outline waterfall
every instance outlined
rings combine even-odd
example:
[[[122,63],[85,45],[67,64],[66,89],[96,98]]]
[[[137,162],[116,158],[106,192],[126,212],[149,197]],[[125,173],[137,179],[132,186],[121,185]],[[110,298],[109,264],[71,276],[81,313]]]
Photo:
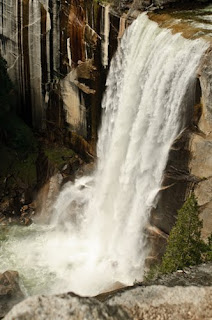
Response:
[[[143,13],[125,32],[117,52],[112,60],[106,85],[107,89],[102,103],[103,117],[97,149],[98,159],[95,172],[91,175],[80,178],[73,183],[67,183],[55,203],[50,226],[31,226],[33,233],[31,237],[25,236],[17,242],[8,241],[6,251],[15,262],[16,270],[20,269],[21,274],[28,271],[38,281],[37,290],[41,290],[43,279],[47,278],[46,293],[73,291],[82,295],[94,295],[111,288],[116,283],[130,285],[136,280],[142,280],[145,260],[148,253],[145,232],[151,210],[157,203],[157,198],[171,145],[180,132],[185,128],[189,114],[194,102],[196,73],[201,57],[207,48],[207,44],[202,40],[186,40],[179,34],[172,35],[170,30],[159,28],[155,22],[150,21]]]
[[[102,16],[101,33],[102,39],[101,43],[102,59],[102,65],[105,67],[103,68],[107,68],[108,64],[108,52],[109,42],[110,24],[110,12],[109,10],[110,6],[109,4],[104,7],[102,7]]]

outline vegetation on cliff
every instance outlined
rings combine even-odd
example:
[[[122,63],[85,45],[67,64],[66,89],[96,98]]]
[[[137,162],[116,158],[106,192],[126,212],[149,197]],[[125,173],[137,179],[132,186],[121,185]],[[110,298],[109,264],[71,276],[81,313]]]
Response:
[[[203,221],[199,217],[199,212],[198,207],[197,200],[193,192],[190,197],[186,201],[183,206],[178,212],[178,215],[176,223],[170,233],[168,240],[166,251],[162,259],[161,264],[156,266],[152,267],[146,277],[147,281],[157,277],[162,274],[170,273],[183,268],[199,264],[205,262],[212,261],[212,234],[208,239],[206,244],[201,238],[201,232],[203,225]]]
[[[15,216],[21,214],[21,208],[27,206],[33,201],[38,189],[40,180],[45,182],[45,178],[50,178],[51,174],[62,170],[67,167],[66,171],[66,175],[71,174],[79,167],[82,161],[71,149],[63,146],[63,141],[61,144],[50,143],[46,136],[32,130],[17,114],[16,105],[17,95],[14,86],[9,77],[7,71],[7,63],[0,55],[0,147],[1,156],[0,159],[0,222],[9,217],[15,218]],[[44,158],[40,157],[43,149]],[[39,170],[41,166],[40,174],[42,177],[39,176]]]
[[[15,90],[11,81],[7,73],[7,68],[6,61],[0,56],[0,84],[1,82],[0,91],[0,150],[1,154],[0,163],[0,209],[1,213],[8,214],[13,213],[16,209],[20,207],[20,199],[24,203],[26,199],[22,198],[26,189],[29,196],[31,190],[35,187],[36,181],[36,167],[35,163],[37,156],[37,142],[32,131],[16,113],[16,100],[17,98]],[[29,203],[31,200],[31,196],[30,196]]]
[[[170,234],[165,254],[162,260],[161,268],[160,269],[162,273],[167,273],[175,271],[178,269],[182,269],[185,267],[198,264],[210,258],[210,251],[212,250],[211,243],[205,244],[201,238],[201,230],[203,226],[202,220],[200,220],[199,215],[197,201],[193,193],[187,200],[183,206],[178,212],[178,216],[176,224],[173,228]]]

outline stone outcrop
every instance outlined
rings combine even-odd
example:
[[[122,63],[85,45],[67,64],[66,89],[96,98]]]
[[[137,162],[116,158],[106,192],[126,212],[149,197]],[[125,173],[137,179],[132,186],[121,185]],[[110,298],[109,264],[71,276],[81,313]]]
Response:
[[[49,144],[59,146],[63,145],[75,151],[84,160],[88,162],[95,159],[97,135],[101,113],[101,101],[105,86],[106,75],[108,70],[109,62],[116,49],[118,42],[125,29],[125,19],[110,13],[109,6],[100,5],[95,1],[90,0],[58,1],[43,0],[39,1],[23,0],[8,1],[2,0],[0,7],[0,53],[7,61],[8,73],[18,92],[17,105],[18,110],[28,125],[36,129]],[[0,195],[0,221],[5,220],[9,213],[13,220],[14,213],[20,211],[21,205],[28,205],[36,196],[37,190],[45,185],[43,194],[48,194],[52,184],[51,178],[59,171],[49,163],[48,159],[40,153],[34,155],[33,162],[29,176],[33,175],[33,182],[29,181],[29,185],[15,188],[14,195],[6,190],[9,181],[17,177],[9,173],[5,178],[6,183],[2,184],[3,191]],[[37,180],[35,169],[35,160],[37,172]],[[5,197],[3,193],[7,193]]]
[[[116,49],[120,26],[123,30],[123,20],[121,24],[119,17],[111,15],[112,30],[109,25],[105,27],[106,21],[110,22],[109,11],[92,0],[87,1],[81,0],[68,1],[62,0],[56,3],[48,0],[34,1],[14,1],[14,3],[2,0],[0,12],[0,28],[2,32],[0,39],[0,53],[6,59],[8,66],[8,72],[12,80],[16,85],[19,95],[18,108],[24,119],[35,128],[45,131],[51,141],[60,140],[76,149],[80,139],[84,139],[80,143],[92,153],[95,153],[95,145],[97,138],[97,132],[100,119],[100,108],[102,95],[104,88],[108,62],[103,66],[102,62],[106,59],[111,59],[112,55]],[[76,144],[70,132],[79,137]],[[89,148],[86,143],[90,144]]]
[[[202,94],[201,100],[202,104],[201,116],[198,125],[198,131],[192,135],[190,142],[190,149],[192,154],[190,164],[189,163],[191,174],[196,176],[199,181],[195,186],[194,189],[195,194],[198,200],[198,203],[200,207],[200,216],[203,220],[203,227],[202,236],[205,240],[212,232],[212,68],[211,64],[212,58],[212,48],[210,48],[204,58],[201,65],[199,70],[200,78],[200,83]]]
[[[173,320],[177,319],[181,320],[198,319],[210,319],[212,316],[212,306],[211,302],[212,294],[212,287],[182,287],[178,286],[170,288],[163,286],[151,286],[147,287],[139,287],[129,290],[127,290],[109,299],[108,304],[111,306],[119,305],[128,312],[130,319],[140,319],[147,320],[151,319],[156,320]]]
[[[164,285],[169,287],[180,286],[211,286],[212,282],[212,263],[207,263],[209,264],[203,264],[186,268],[183,270],[178,270],[174,273],[161,276],[160,277],[156,279],[151,279],[153,280],[147,278],[144,282],[149,285],[154,284],[160,285]]]
[[[59,320],[84,320],[82,319],[93,320],[97,319],[106,320],[129,320],[130,318],[126,311],[123,310],[122,307],[105,305],[93,298],[83,298],[70,293],[61,295],[53,296],[38,296],[26,299],[25,301],[18,305],[9,312],[3,320],[46,320],[50,319]]]
[[[174,286],[155,285],[145,286],[139,285],[118,290],[112,293],[99,296],[98,300],[94,298],[83,298],[71,293],[53,296],[37,296],[29,298],[17,305],[5,316],[4,320],[40,320],[44,319],[65,320],[78,320],[83,319],[102,320],[106,319],[121,320],[136,319],[151,320],[190,320],[199,319],[204,320],[212,318],[212,290],[211,281],[208,286],[204,286],[204,281],[197,286]],[[176,273],[175,278],[179,276]]]
[[[203,221],[202,237],[206,242],[212,231],[212,217],[211,213],[212,207],[211,187],[212,167],[212,141],[211,136],[212,120],[212,80],[211,82],[212,72],[211,62],[212,60],[211,47],[209,47],[202,60],[197,75],[195,100],[188,104],[187,127],[174,142],[169,154],[169,157],[165,171],[162,186],[158,196],[158,202],[157,207],[152,210],[150,222],[152,225],[168,235],[176,220],[177,212],[182,206],[189,194],[194,191],[197,199],[200,210],[200,217]],[[183,36],[187,38],[193,37],[193,31],[186,34],[183,30],[187,31],[186,26],[181,23],[178,28],[178,23],[176,19],[172,17],[172,25],[168,22],[171,16],[163,14],[151,14],[150,18],[159,23],[160,27],[167,27],[171,29],[173,33],[181,31]],[[165,241],[161,242],[159,237],[154,243],[155,247],[152,248],[151,256],[155,258],[159,258],[165,249]],[[174,30],[173,21],[176,20],[176,30]],[[206,38],[210,46],[211,38]],[[163,26],[163,20],[166,26]]]
[[[108,66],[126,26],[134,18],[143,10],[174,4],[182,4],[186,1],[174,0],[113,0],[114,7],[109,10],[107,5],[99,6],[95,1],[75,0],[62,0],[57,3],[48,0],[34,1],[16,1],[12,4],[6,0],[2,0],[0,12],[0,28],[4,30],[0,37],[1,53],[8,62],[8,71],[12,79],[17,85],[19,92],[19,106],[26,121],[39,129],[44,129],[50,141],[61,143],[74,150],[88,160],[95,158],[95,146],[100,118],[100,105]],[[157,208],[152,211],[151,222],[154,227],[149,229],[149,234],[153,249],[151,257],[156,259],[163,254],[167,237],[176,219],[177,210],[181,207],[188,193],[193,189],[197,197],[204,225],[202,236],[205,240],[212,231],[211,213],[212,207],[212,199],[211,195],[212,185],[212,137],[211,133],[212,117],[212,84],[211,80],[212,74],[211,64],[212,54],[209,50],[199,71],[200,76],[201,98],[202,107],[200,120],[194,122],[173,144],[168,162]],[[48,167],[47,174],[49,179],[56,173]],[[128,15],[121,12],[129,10]],[[196,105],[201,103],[197,98]],[[47,182],[49,191],[51,184]],[[203,3],[209,1],[199,0]],[[42,176],[44,170],[40,170]],[[131,15],[131,20],[127,20]]]
[[[20,288],[19,283],[19,277],[18,272],[14,271],[7,271],[2,274],[0,274],[0,318],[2,318],[13,306],[25,298]]]
[[[2,31],[0,46],[0,51],[3,57],[7,60],[8,66],[8,73],[18,89],[19,95],[18,107],[24,119],[35,128],[50,131],[52,136],[52,130],[56,138],[59,131],[64,130],[66,125],[69,129],[84,137],[89,139],[87,131],[87,112],[92,114],[93,108],[87,96],[95,94],[94,90],[89,90],[92,85],[93,79],[89,78],[88,83],[84,89],[85,78],[82,72],[79,80],[67,75],[74,73],[79,61],[85,62],[87,58],[95,65],[94,56],[94,52],[97,47],[96,34],[91,23],[89,31],[87,26],[93,18],[95,9],[91,1],[61,1],[58,3],[46,0],[38,1],[28,1],[14,1],[14,3],[6,1],[1,1],[0,22],[0,27]],[[88,16],[87,9],[92,11],[91,17]],[[94,124],[89,123],[90,126]]]

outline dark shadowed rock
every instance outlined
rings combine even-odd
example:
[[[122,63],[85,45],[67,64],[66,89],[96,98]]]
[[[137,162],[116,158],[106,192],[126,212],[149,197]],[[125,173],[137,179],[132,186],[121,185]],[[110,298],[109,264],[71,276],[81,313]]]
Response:
[[[154,8],[162,8],[170,6],[176,6],[188,4],[193,3],[193,5],[196,3],[208,3],[211,1],[207,0],[197,0],[193,1],[187,0],[134,0],[132,6],[137,9],[140,10],[144,10]],[[126,1],[120,1],[125,3],[125,7],[127,6],[127,2],[129,5],[131,2],[132,1],[128,1],[124,0]]]
[[[19,277],[18,272],[14,271],[7,271],[2,274],[0,272],[0,318],[1,318],[16,304],[22,300],[23,300],[24,296],[20,288],[19,283]]]

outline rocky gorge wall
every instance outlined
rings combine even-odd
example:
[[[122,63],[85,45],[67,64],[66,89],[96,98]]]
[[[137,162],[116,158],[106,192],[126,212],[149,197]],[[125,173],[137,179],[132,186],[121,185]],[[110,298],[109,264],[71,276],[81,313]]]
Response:
[[[188,109],[187,124],[186,128],[174,142],[169,154],[168,162],[164,173],[164,177],[157,205],[152,211],[148,231],[150,243],[152,248],[147,261],[150,264],[162,256],[164,252],[168,235],[176,220],[177,212],[181,207],[191,192],[195,193],[199,207],[200,217],[203,221],[202,238],[206,241],[212,232],[212,202],[211,193],[212,187],[211,183],[212,169],[211,121],[212,117],[212,63],[211,45],[212,46],[211,34],[205,38],[209,44],[209,48],[202,60],[199,68],[197,76],[195,97],[190,112]],[[181,32],[185,38],[194,38],[201,34],[200,28],[200,24],[190,26],[186,21],[178,20],[180,23],[172,21],[168,24],[167,22],[170,17],[165,12],[172,12],[165,10],[173,7],[178,12],[196,7],[199,8],[206,3],[210,3],[210,1],[197,1],[161,0],[146,1],[142,0],[126,1],[122,0],[119,4],[119,9],[127,11],[127,20],[131,21],[136,18],[141,11],[145,10],[149,11],[149,17],[163,27],[170,28],[172,33]],[[185,18],[186,13],[183,13],[176,18]],[[193,16],[187,12],[189,18],[193,20]],[[151,11],[156,11],[155,17]],[[162,24],[163,18],[165,23]],[[206,34],[209,32],[205,29]]]
[[[190,171],[198,180],[194,187],[194,191],[200,207],[200,216],[203,220],[203,226],[202,235],[205,240],[212,232],[212,48],[210,48],[205,56],[199,69],[200,77],[200,83],[202,91],[202,98],[201,96],[202,107],[201,114],[198,126],[198,130],[193,134],[190,141],[191,159],[189,165]]]
[[[51,1],[47,0],[35,1],[28,0],[24,1],[12,1],[0,0],[0,30],[1,35],[0,42],[0,52],[7,62],[9,76],[16,85],[19,94],[18,109],[23,118],[35,128],[47,132],[51,140],[60,139],[73,146],[80,151],[85,150],[91,153],[95,153],[95,145],[100,117],[100,107],[108,62],[116,47],[117,37],[119,33],[119,27],[123,27],[123,23],[119,26],[120,22],[118,17],[112,17],[113,29],[110,33],[110,21],[108,8],[91,1]],[[109,47],[109,41],[113,41],[113,45]]]
[[[203,222],[203,226],[201,234],[202,238],[206,241],[212,232],[211,189],[211,181],[212,165],[211,158],[212,154],[211,143],[211,114],[212,100],[211,94],[212,90],[211,65],[212,58],[211,51],[211,38],[207,38],[209,48],[203,57],[198,70],[197,75],[195,98],[191,109],[188,113],[188,120],[186,128],[174,142],[169,154],[169,159],[166,167],[162,186],[157,207],[152,210],[151,223],[156,228],[152,234],[153,242],[153,257],[157,257],[164,253],[166,239],[172,228],[177,216],[177,212],[192,192],[196,195],[199,208],[200,218]],[[178,30],[182,32],[183,36],[188,37],[187,30]],[[175,32],[172,25],[171,29],[174,34]]]
[[[37,1],[27,0],[0,0],[0,47],[1,53],[8,63],[8,71],[11,78],[16,84],[19,94],[18,109],[28,123],[38,130],[44,131],[50,141],[61,141],[67,146],[86,156],[95,156],[95,147],[101,111],[100,106],[109,62],[127,25],[144,9],[176,4],[182,4],[182,1],[166,0],[144,1],[140,0],[128,1],[110,1],[110,5],[100,5],[96,2],[79,0],[58,1],[44,0]],[[194,190],[200,206],[201,216],[204,222],[203,237],[206,238],[212,231],[211,218],[212,200],[211,196],[212,182],[211,143],[212,107],[211,52],[210,49],[202,62],[199,71],[199,93],[195,104],[200,106],[197,117],[194,122],[191,114],[189,127],[182,136],[176,141],[171,150],[158,206],[152,214],[150,232],[150,236],[155,247],[154,254],[160,257],[164,250],[167,237],[176,219],[176,212],[182,205],[190,191]],[[38,170],[43,173],[43,167]]]

